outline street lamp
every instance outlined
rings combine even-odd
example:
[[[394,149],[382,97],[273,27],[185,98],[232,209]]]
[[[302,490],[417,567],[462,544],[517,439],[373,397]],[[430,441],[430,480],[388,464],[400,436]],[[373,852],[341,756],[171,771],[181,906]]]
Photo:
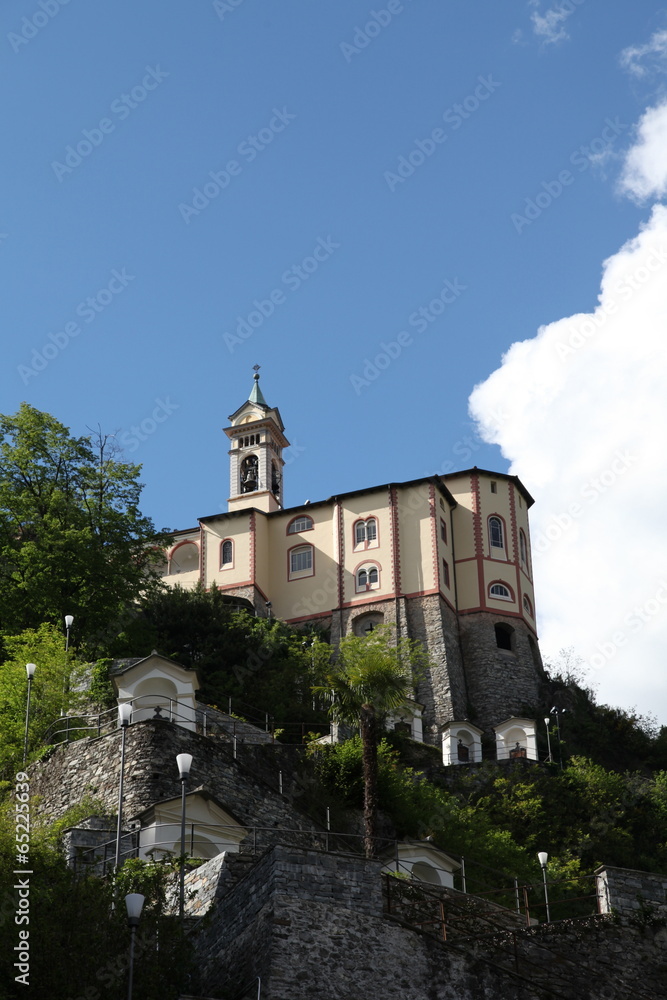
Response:
[[[24,750],[23,757],[23,766],[25,766],[27,756],[28,740],[29,718],[30,707],[31,685],[36,668],[35,663],[26,664],[27,681],[28,685],[27,692],[26,720],[25,727]]]
[[[176,756],[182,788],[181,832],[181,851],[179,916],[182,921],[184,918],[184,888],[185,866],[185,831],[186,809],[186,783],[189,775],[193,757],[191,754],[183,753]]]
[[[548,897],[547,880],[546,867],[547,869],[548,854],[545,852],[538,852],[538,859],[542,868],[544,889],[544,893],[546,913],[546,918],[547,922],[550,922],[550,914]]]
[[[121,729],[121,753],[118,806],[116,846],[115,857],[115,869],[118,869],[120,861],[120,852],[122,820],[123,792],[125,757],[126,734],[132,712],[132,707],[130,703],[125,703],[118,706],[118,724]]]
[[[550,718],[545,716],[544,721],[546,728],[548,747],[548,751],[547,762],[552,762],[553,760],[550,741],[550,733],[549,729],[550,723]]]
[[[136,893],[132,893],[125,896],[125,900],[128,924],[131,931],[130,953],[129,962],[128,995],[128,1000],[132,1000],[133,988],[133,979],[134,953],[136,929],[140,921],[140,917],[145,898],[142,894]]]
[[[559,751],[559,759],[560,769],[563,770],[563,765],[561,739],[560,716],[568,710],[562,709],[555,705],[550,711],[550,715],[555,715],[556,719],[557,730]]]
[[[64,621],[65,621],[66,635],[66,640],[65,651],[68,651],[70,635],[70,630],[72,626],[74,619],[72,615],[66,615]]]

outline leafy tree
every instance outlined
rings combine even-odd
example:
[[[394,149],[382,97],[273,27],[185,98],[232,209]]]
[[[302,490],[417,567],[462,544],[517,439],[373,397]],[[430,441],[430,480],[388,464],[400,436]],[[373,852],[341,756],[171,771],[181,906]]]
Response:
[[[321,684],[314,686],[314,692],[331,695],[331,714],[336,721],[359,726],[363,752],[365,850],[367,858],[375,855],[378,800],[378,744],[382,718],[389,712],[406,704],[414,685],[413,671],[423,665],[425,655],[421,645],[403,638],[394,643],[390,628],[379,628],[366,637],[349,636],[340,641],[334,665],[328,670]]]
[[[0,744],[0,779],[9,779],[22,763],[25,729],[27,686],[26,664],[33,661],[37,667],[32,683],[28,748],[28,760],[39,745],[46,728],[77,699],[72,690],[83,668],[75,659],[71,651],[66,655],[62,636],[57,628],[43,623],[39,628],[26,630],[18,635],[1,636],[4,649],[4,661],[0,667],[0,729],[2,733]]]
[[[140,513],[140,466],[119,462],[112,437],[99,434],[76,438],[53,417],[24,403],[15,416],[0,416],[0,629],[12,633],[39,626],[42,622],[61,623],[65,614],[74,615],[77,641],[96,649],[154,577],[158,550],[167,540],[167,535],[157,534],[151,521]]]

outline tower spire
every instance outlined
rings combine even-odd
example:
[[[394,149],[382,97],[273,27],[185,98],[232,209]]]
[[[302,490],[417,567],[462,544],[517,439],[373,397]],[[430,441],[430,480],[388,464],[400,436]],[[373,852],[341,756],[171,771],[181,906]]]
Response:
[[[255,373],[253,377],[254,379],[254,383],[249,396],[249,401],[264,406],[268,406],[259,386],[259,381],[260,377],[259,373],[260,365],[256,364],[252,367]]]

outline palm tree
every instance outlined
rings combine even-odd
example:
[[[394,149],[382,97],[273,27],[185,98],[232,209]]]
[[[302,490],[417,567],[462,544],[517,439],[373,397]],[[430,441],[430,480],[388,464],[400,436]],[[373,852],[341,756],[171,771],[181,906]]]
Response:
[[[341,640],[334,665],[330,666],[322,683],[313,688],[314,692],[325,694],[331,698],[331,715],[336,721],[359,726],[362,745],[362,758],[364,789],[364,849],[367,858],[375,855],[378,802],[378,739],[380,726],[386,714],[398,708],[405,708],[414,684],[413,671],[425,660],[425,653],[419,644],[407,639],[393,641],[391,627],[385,626],[375,630],[365,637],[349,636]]]

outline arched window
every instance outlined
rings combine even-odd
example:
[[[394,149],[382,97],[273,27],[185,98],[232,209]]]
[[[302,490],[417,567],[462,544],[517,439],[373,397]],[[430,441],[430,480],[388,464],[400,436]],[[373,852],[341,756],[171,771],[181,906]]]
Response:
[[[255,492],[259,487],[258,482],[258,459],[256,455],[249,455],[241,462],[241,493]]]
[[[497,516],[491,516],[488,521],[490,547],[494,548],[504,548],[503,527],[501,519]]]
[[[497,648],[508,651],[513,651],[513,637],[514,629],[510,626],[503,623],[495,623],[494,628]]]
[[[377,520],[373,517],[364,520],[360,520],[355,523],[354,528],[354,541],[355,547],[362,547],[367,548],[377,546],[378,530]]]
[[[362,592],[368,590],[379,588],[379,572],[378,567],[374,565],[370,565],[359,569],[356,574],[355,581],[355,586],[356,592]]]
[[[489,590],[489,596],[493,598],[505,600],[513,600],[513,596],[509,587],[502,583],[497,582],[490,585]]]
[[[221,544],[220,559],[220,564],[221,568],[230,568],[233,564],[233,557],[234,553],[233,548],[233,541],[229,539],[225,539]]]
[[[526,612],[531,618],[535,616],[534,615],[532,605],[529,596],[524,594],[523,599],[523,607]]]
[[[289,522],[287,529],[287,534],[298,533],[309,530],[313,528],[313,522],[311,518],[305,515],[300,515]]]
[[[289,553],[289,579],[295,579],[313,575],[313,547],[309,545],[302,545],[291,549]]]

